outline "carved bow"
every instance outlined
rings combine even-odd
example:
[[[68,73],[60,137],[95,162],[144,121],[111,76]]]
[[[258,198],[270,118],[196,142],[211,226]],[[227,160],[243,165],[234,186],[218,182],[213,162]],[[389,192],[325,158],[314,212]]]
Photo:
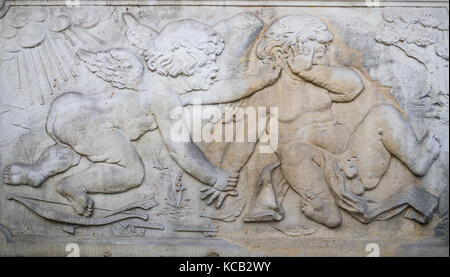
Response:
[[[22,196],[13,194],[10,194],[5,197],[9,200],[14,200],[22,204],[31,210],[38,215],[49,220],[58,222],[63,223],[79,225],[88,226],[94,226],[105,225],[110,224],[115,222],[133,218],[139,218],[143,220],[148,220],[149,216],[146,214],[115,214],[107,217],[95,218],[90,218],[73,215],[58,211],[45,208],[34,202],[38,200],[31,197]]]

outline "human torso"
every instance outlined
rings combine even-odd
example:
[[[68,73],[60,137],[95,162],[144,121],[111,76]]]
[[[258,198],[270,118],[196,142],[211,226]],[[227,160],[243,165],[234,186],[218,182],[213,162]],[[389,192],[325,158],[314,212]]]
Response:
[[[301,131],[307,128],[315,128],[315,126],[326,126],[335,124],[335,119],[331,109],[332,102],[328,91],[313,84],[303,81],[297,80],[293,80],[288,76],[282,76],[273,87],[272,90],[276,96],[278,107],[278,111],[279,133],[281,142],[299,138]]]
[[[99,101],[100,109],[102,109],[106,124],[110,124],[120,130],[127,137],[131,140],[134,140],[138,138],[147,131],[154,129],[155,123],[149,104],[142,102],[137,92],[121,92],[109,97],[106,93],[104,101]]]

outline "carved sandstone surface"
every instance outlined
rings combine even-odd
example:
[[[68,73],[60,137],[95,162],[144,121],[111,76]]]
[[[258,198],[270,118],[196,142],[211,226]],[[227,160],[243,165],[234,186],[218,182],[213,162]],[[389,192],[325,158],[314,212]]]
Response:
[[[62,255],[48,246],[79,241],[89,255],[103,255],[98,244],[109,245],[113,255],[208,255],[211,251],[220,255],[315,255],[366,256],[366,243],[379,243],[383,255],[448,255],[448,10],[445,6],[345,8],[317,3],[321,8],[282,5],[267,7],[233,5],[215,6],[152,5],[151,1],[138,6],[125,6],[118,0],[107,6],[94,5],[69,7],[62,0],[60,6],[25,6],[17,1],[0,1],[0,233],[1,255]],[[143,245],[144,252],[132,252],[136,244]],[[164,252],[160,245],[171,245],[172,253]],[[15,245],[25,241],[38,247],[20,246]]]

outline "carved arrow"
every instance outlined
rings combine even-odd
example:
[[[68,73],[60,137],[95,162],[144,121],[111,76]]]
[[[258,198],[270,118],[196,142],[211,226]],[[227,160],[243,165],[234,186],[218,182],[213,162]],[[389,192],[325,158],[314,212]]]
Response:
[[[173,231],[178,232],[200,232],[205,236],[209,237],[213,237],[217,235],[218,229],[218,225],[214,224],[209,224],[207,225],[193,226],[181,225],[175,226],[173,227]]]
[[[127,222],[120,222],[122,223],[118,223],[125,229],[129,227],[132,228],[155,229],[158,230],[164,230],[165,228],[165,226],[161,224],[157,223],[145,223]]]

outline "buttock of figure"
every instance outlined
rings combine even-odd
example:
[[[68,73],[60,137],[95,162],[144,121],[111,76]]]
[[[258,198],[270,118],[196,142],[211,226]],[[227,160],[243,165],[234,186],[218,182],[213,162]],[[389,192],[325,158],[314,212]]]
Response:
[[[53,111],[53,114],[49,114],[49,119],[47,123],[47,128],[51,136],[58,142],[69,146],[79,154],[94,162],[98,162],[115,163],[124,166],[129,166],[140,163],[140,158],[130,141],[121,131],[116,128],[101,114],[95,112],[85,113],[81,113],[76,116],[73,114],[59,113],[57,117],[52,118],[51,116],[57,113]]]
[[[106,123],[110,125],[106,119],[104,114],[98,109],[96,101],[90,96],[75,92],[70,92],[57,97],[53,102],[48,113],[46,128],[50,136],[60,142],[70,145],[82,138],[95,136],[99,129],[106,127]]]
[[[74,92],[70,92],[62,95],[54,100],[49,111],[47,119],[47,130],[50,136],[60,143],[68,145],[80,154],[85,155],[99,155],[100,153],[107,152],[111,148],[121,148],[119,143],[130,144],[129,140],[124,137],[117,128],[112,116],[108,113],[98,108],[98,103],[94,97]]]
[[[300,128],[297,132],[296,135],[297,140],[302,141],[308,142],[316,146],[326,150],[331,153],[335,154],[339,154],[343,153],[346,149],[352,133],[351,129],[345,125],[333,121],[331,122],[323,123],[305,126]]]

